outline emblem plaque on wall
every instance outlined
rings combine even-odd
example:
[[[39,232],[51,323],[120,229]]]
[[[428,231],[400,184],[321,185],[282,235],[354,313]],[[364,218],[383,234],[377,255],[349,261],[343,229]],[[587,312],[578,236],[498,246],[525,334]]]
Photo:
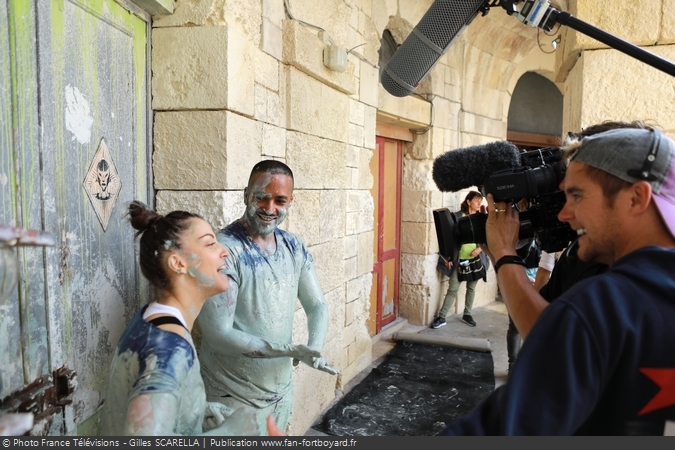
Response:
[[[83,183],[84,188],[89,198],[104,231],[106,230],[108,222],[122,186],[117,170],[113,162],[104,138],[101,138],[99,146],[95,154]]]

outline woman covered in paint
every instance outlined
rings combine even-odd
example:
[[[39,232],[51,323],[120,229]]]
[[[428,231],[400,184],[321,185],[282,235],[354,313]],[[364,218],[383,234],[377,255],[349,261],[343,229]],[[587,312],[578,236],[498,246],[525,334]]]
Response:
[[[228,252],[216,239],[211,226],[198,215],[183,211],[175,211],[163,216],[147,208],[144,204],[135,201],[130,204],[128,215],[132,226],[137,230],[136,237],[140,236],[140,262],[142,273],[156,289],[156,299],[141,309],[132,319],[120,339],[111,366],[102,418],[104,435],[258,435],[259,431],[253,414],[241,408],[235,412],[219,403],[207,403],[197,355],[190,333],[194,323],[205,301],[211,296],[224,292],[228,287],[228,277],[222,273]]]

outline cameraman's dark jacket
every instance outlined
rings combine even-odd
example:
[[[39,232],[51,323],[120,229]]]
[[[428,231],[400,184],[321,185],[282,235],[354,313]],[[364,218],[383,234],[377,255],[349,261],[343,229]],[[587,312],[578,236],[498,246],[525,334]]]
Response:
[[[633,251],[618,260],[603,274],[587,278],[574,285],[544,310],[533,326],[520,352],[507,383],[499,387],[468,414],[450,424],[441,434],[452,435],[612,435],[664,434],[668,423],[675,422],[675,399],[672,394],[672,377],[675,372],[675,279],[672,269],[675,265],[675,250],[652,246]]]

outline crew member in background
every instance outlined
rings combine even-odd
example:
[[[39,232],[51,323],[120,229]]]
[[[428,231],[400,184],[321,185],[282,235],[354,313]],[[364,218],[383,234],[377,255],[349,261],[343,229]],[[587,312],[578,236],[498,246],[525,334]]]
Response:
[[[487,262],[487,257],[483,255],[480,247],[475,243],[468,243],[461,246],[458,261],[447,261],[439,254],[439,269],[450,277],[449,285],[439,312],[431,324],[431,328],[437,329],[447,324],[446,317],[456,298],[462,281],[466,283],[465,305],[461,321],[474,328],[476,323],[472,316],[472,308],[475,295],[475,288],[481,278],[486,282]],[[462,203],[460,212],[456,213],[461,216],[479,213],[483,198],[482,193],[475,191],[470,191]]]

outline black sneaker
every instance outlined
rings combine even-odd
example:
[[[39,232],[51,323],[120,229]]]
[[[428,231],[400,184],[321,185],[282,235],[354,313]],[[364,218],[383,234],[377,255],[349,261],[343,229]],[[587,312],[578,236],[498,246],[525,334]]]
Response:
[[[432,321],[431,328],[436,329],[437,329],[446,325],[447,323],[445,318],[437,317]]]
[[[463,315],[462,320],[464,323],[472,327],[476,327],[476,323],[473,319],[471,315]]]

